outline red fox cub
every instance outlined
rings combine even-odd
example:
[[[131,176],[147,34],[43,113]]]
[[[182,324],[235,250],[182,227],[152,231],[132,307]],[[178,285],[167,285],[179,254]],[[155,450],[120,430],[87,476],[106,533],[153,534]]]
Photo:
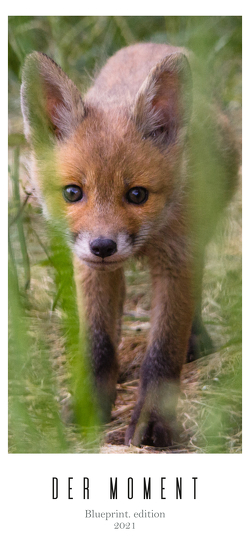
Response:
[[[147,349],[142,366],[138,399],[126,435],[126,444],[168,446],[174,442],[176,430],[176,411],[182,364],[212,350],[212,345],[201,319],[201,287],[205,245],[209,240],[220,211],[230,197],[237,177],[237,152],[227,119],[213,106],[204,108],[197,95],[192,99],[192,77],[189,54],[183,49],[161,44],[145,43],[127,47],[119,51],[108,61],[83,100],[75,85],[55,62],[44,54],[35,52],[28,56],[24,65],[21,100],[25,131],[32,153],[32,175],[44,204],[45,213],[51,218],[66,217],[73,253],[80,317],[88,330],[96,392],[103,419],[108,422],[115,398],[118,373],[117,348],[125,290],[123,266],[131,256],[147,256],[152,282],[151,328]]]

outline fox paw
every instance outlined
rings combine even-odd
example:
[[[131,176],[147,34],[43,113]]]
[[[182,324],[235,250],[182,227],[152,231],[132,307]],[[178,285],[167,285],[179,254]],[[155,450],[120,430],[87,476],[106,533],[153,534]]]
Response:
[[[193,326],[189,341],[188,349],[187,354],[187,362],[191,362],[196,360],[202,357],[210,354],[214,352],[214,348],[213,343],[210,337],[203,324],[204,323],[200,323],[199,328]]]
[[[162,417],[153,412],[152,412],[148,419],[138,418],[132,417],[131,422],[126,432],[125,441],[126,445],[132,444],[135,446],[147,445],[157,447],[169,447],[173,445],[176,438],[177,427],[176,426],[176,421],[174,418],[168,423],[164,421]]]

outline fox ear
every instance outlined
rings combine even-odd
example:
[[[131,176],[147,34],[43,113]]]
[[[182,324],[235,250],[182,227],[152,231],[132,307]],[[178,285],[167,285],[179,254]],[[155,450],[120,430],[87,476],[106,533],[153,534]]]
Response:
[[[47,141],[52,138],[57,139],[66,139],[82,120],[84,116],[84,106],[79,92],[74,84],[54,61],[42,53],[34,52],[27,57],[24,65],[21,92],[21,105],[24,121],[25,136],[32,145]]]
[[[180,130],[186,127],[190,118],[191,110],[192,81],[189,63],[186,56],[181,53],[174,53],[162,59],[151,71],[141,87],[136,98],[136,102],[134,110],[134,117],[136,125],[142,133],[144,138],[152,138],[157,143],[165,145],[175,141]]]

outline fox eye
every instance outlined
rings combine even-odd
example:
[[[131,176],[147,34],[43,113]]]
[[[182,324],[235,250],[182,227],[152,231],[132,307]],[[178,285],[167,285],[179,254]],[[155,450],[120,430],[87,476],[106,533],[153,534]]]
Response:
[[[83,192],[81,188],[79,186],[75,185],[72,184],[65,187],[64,186],[63,193],[64,200],[70,203],[73,203],[81,200],[83,196]]]
[[[134,187],[129,190],[126,195],[126,198],[128,202],[133,204],[138,205],[142,204],[146,202],[148,198],[148,192],[145,188],[141,187]]]
[[[163,134],[161,133],[167,132],[165,128],[162,126],[160,127],[159,127],[150,133],[149,134],[148,136],[152,138],[157,138]]]

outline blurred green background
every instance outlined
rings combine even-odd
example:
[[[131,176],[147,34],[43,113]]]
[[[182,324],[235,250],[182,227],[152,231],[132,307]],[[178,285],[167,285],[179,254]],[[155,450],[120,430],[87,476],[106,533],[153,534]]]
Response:
[[[89,84],[89,77],[105,62],[106,58],[122,47],[141,41],[151,41],[161,43],[167,43],[187,47],[203,60],[210,76],[209,80],[225,105],[229,105],[232,101],[241,103],[241,50],[242,22],[241,17],[210,17],[174,16],[168,17],[156,16],[132,17],[111,16],[93,17],[58,16],[50,17],[17,16],[9,18],[9,77],[10,111],[13,115],[20,113],[19,98],[19,88],[21,77],[21,70],[25,56],[34,50],[41,51],[52,57],[74,81],[78,85],[83,89]]]
[[[84,92],[95,73],[108,57],[122,47],[141,41],[169,43],[191,49],[200,60],[210,88],[230,118],[240,145],[241,133],[241,42],[242,24],[241,17],[229,16],[214,17],[168,16],[147,17],[95,16],[10,16],[9,24],[9,258],[10,341],[9,346],[9,448],[11,452],[79,452],[98,448],[92,435],[84,434],[85,429],[96,431],[95,409],[82,406],[81,427],[64,423],[71,418],[69,384],[73,368],[74,386],[82,382],[81,357],[76,343],[78,327],[70,253],[65,250],[64,240],[56,249],[54,236],[48,229],[41,215],[41,209],[33,195],[33,188],[29,180],[27,163],[28,149],[23,134],[19,97],[22,65],[26,55],[34,50],[41,51],[52,57]],[[187,428],[190,434],[195,430],[186,450],[206,452],[239,452],[241,448],[241,197],[239,189],[230,211],[230,220],[218,226],[216,242],[211,243],[208,252],[209,261],[205,273],[203,315],[212,335],[220,348],[216,354],[217,360],[208,360],[204,365],[198,398],[201,406],[198,413],[195,402],[186,407],[184,400],[181,409],[191,418]],[[140,286],[144,281],[144,271],[132,265],[127,272],[129,302],[134,301],[133,280]],[[65,290],[65,277],[70,290]],[[192,429],[194,421],[199,424]]]

